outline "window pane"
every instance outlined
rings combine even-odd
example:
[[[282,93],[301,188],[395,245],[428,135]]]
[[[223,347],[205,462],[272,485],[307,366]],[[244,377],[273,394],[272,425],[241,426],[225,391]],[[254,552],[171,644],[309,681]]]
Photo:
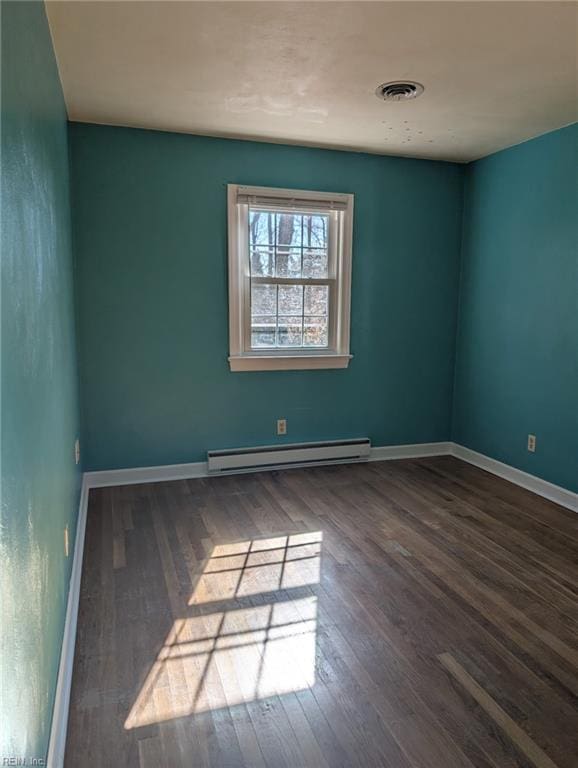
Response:
[[[301,277],[326,277],[328,273],[328,241],[329,217],[322,214],[305,214],[289,212],[278,212],[249,209],[248,233],[251,268],[251,274],[256,276]]]
[[[278,288],[278,313],[282,315],[296,315],[301,316],[303,313],[303,286],[298,285],[294,286],[280,285]]]
[[[250,246],[265,245],[274,245],[275,241],[275,214],[267,211],[250,210],[249,215],[249,240]]]
[[[256,276],[274,276],[275,272],[275,252],[274,248],[260,247],[250,249],[251,256],[250,261],[251,275]]]
[[[303,247],[319,247],[327,249],[328,233],[328,216],[324,215],[305,215],[303,218]]]
[[[328,347],[328,339],[329,287],[324,285],[286,285],[252,284],[251,289],[251,347],[256,348],[316,347]]]
[[[277,245],[294,246],[301,246],[302,215],[289,213],[278,213],[276,216],[276,241]]]
[[[328,276],[328,258],[327,251],[320,249],[304,249],[303,254],[303,278],[322,278]]]
[[[251,288],[251,314],[254,316],[269,315],[273,315],[277,313],[277,286],[273,285],[259,284],[253,284]]]
[[[258,348],[275,347],[276,343],[276,316],[252,317],[251,334],[251,344],[252,348]]]
[[[328,332],[327,317],[304,317],[303,342],[303,346],[308,347],[327,347],[328,343]]]
[[[311,286],[305,286],[304,295],[304,315],[328,315],[328,303],[329,291],[328,286],[322,285]]]
[[[281,347],[289,347],[302,346],[302,321],[301,317],[278,317],[278,345]]]
[[[279,246],[277,246],[276,257],[276,277],[301,277],[301,253],[300,249],[296,249]]]

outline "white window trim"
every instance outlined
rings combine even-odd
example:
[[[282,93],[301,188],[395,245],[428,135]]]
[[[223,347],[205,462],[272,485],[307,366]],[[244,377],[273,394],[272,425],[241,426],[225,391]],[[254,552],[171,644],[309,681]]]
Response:
[[[350,346],[351,268],[352,253],[353,195],[316,192],[263,187],[251,187],[228,184],[228,251],[229,273],[229,362],[231,371],[296,370],[347,368],[351,357]],[[249,349],[249,341],[245,338],[246,316],[250,310],[246,285],[248,278],[248,261],[245,244],[247,233],[246,207],[238,204],[239,193],[250,196],[275,197],[292,200],[322,201],[326,203],[338,203],[344,211],[337,233],[338,243],[334,242],[336,265],[335,293],[331,305],[334,326],[331,335],[333,342],[332,348],[326,350],[306,349],[268,350],[258,351]]]

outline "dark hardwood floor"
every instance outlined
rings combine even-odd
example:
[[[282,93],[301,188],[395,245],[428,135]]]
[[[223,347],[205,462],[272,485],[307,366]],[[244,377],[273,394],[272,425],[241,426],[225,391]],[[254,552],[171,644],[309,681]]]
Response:
[[[90,496],[66,760],[66,766],[211,766],[451,768],[575,768],[578,764],[577,515],[456,459],[436,458],[297,470],[92,490]]]

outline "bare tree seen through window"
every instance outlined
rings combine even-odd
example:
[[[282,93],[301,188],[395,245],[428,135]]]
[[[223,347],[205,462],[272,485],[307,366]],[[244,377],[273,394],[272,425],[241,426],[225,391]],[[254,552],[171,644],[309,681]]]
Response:
[[[249,243],[251,278],[259,278],[251,283],[251,347],[256,348],[310,347],[315,348],[326,347],[328,343],[329,285],[290,283],[291,279],[307,280],[328,278],[328,214],[277,212],[251,208],[249,215]],[[262,278],[272,278],[270,284]]]

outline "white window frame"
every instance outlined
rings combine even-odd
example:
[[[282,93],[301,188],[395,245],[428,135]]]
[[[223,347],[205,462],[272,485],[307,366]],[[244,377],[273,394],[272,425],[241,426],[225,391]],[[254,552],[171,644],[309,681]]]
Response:
[[[347,368],[350,360],[350,317],[353,208],[354,198],[352,194],[330,193],[228,184],[229,313],[229,362],[231,371],[246,371]],[[311,209],[330,213],[329,239],[329,278],[318,281],[323,284],[330,283],[328,349],[300,348],[251,350],[250,288],[251,284],[249,256],[248,219],[249,202],[239,202],[252,197],[265,205],[277,206],[281,210],[306,210],[309,203]],[[315,284],[315,280],[290,278],[287,283]],[[267,278],[262,278],[262,282],[269,282]]]

